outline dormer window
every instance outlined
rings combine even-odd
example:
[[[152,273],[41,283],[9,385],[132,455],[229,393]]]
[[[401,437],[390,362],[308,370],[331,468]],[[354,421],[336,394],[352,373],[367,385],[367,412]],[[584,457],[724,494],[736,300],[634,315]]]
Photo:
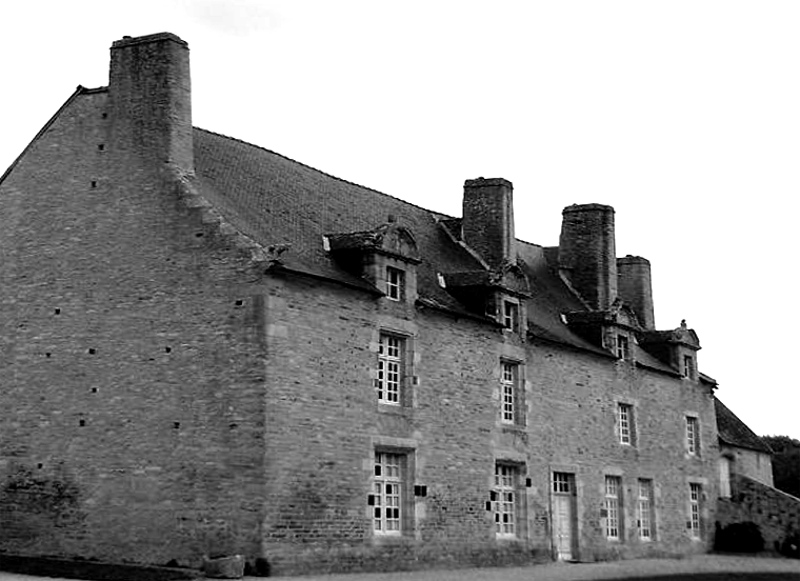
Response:
[[[390,266],[386,266],[386,295],[390,300],[399,301],[404,297],[405,291],[405,273],[403,270]]]
[[[355,232],[326,234],[323,238],[323,245],[337,265],[353,275],[364,278],[391,301],[412,306],[417,298],[417,267],[421,262],[415,239],[410,230],[391,220],[371,230]]]
[[[695,375],[694,368],[694,359],[692,355],[683,355],[683,376],[690,379],[693,379]]]
[[[503,316],[502,323],[505,328],[516,332],[519,328],[519,304],[509,301],[503,301]]]
[[[630,349],[629,340],[626,335],[618,335],[616,343],[617,353],[617,358],[624,360],[630,360]]]

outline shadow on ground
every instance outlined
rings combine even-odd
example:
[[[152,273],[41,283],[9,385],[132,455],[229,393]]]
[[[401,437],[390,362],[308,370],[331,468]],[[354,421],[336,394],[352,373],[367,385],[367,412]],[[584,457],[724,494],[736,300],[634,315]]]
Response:
[[[77,561],[0,555],[0,571],[29,575],[51,577],[59,577],[97,581],[174,581],[194,579],[200,576],[198,571],[186,569],[98,563],[89,561]]]
[[[627,577],[615,579],[605,579],[602,581],[799,581],[800,577],[797,573],[785,572],[716,572],[712,573],[688,573]]]

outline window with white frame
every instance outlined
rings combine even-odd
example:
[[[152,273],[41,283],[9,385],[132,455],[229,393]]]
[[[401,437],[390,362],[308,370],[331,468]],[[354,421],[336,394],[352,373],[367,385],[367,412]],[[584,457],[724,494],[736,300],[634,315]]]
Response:
[[[519,331],[519,305],[514,302],[506,300],[507,301],[503,301],[503,326],[508,329],[515,331]]]
[[[381,333],[379,340],[377,377],[375,383],[378,401],[385,404],[400,405],[402,401],[402,393],[404,378],[405,339],[399,336],[387,333]]]
[[[688,528],[691,539],[701,539],[701,514],[702,492],[702,485],[698,483],[689,483],[689,517]]]
[[[520,397],[520,389],[519,364],[513,362],[503,361],[501,364],[501,419],[504,424],[521,424],[521,419],[519,411],[520,405],[519,399]]]
[[[723,456],[718,460],[719,476],[719,480],[720,484],[719,489],[719,496],[722,498],[731,498],[731,476],[733,459],[727,456]]]
[[[694,357],[691,355],[683,355],[683,376],[687,378],[694,378]]]
[[[518,467],[510,464],[496,463],[495,468],[494,487],[492,493],[492,508],[494,515],[495,529],[497,537],[515,537],[517,533],[517,493]]]
[[[604,506],[606,515],[605,522],[605,528],[606,538],[612,540],[619,540],[622,538],[621,523],[621,495],[622,489],[620,476],[605,476],[605,493]]]
[[[621,334],[617,336],[617,356],[619,359],[626,360],[630,359],[630,351],[629,340],[627,336]]]
[[[688,454],[694,456],[698,456],[700,451],[699,430],[699,422],[697,417],[691,416],[686,416],[685,420],[686,422],[686,446]]]
[[[404,297],[405,291],[405,273],[403,270],[390,266],[386,266],[386,294],[389,299],[396,301],[400,301]]]
[[[372,499],[373,511],[373,529],[375,533],[385,535],[398,535],[402,534],[404,476],[406,455],[392,452],[375,451],[373,491]]]
[[[653,493],[653,484],[652,480],[646,479],[639,479],[638,486],[637,522],[640,541],[641,540],[649,541],[655,539],[655,527]]]
[[[552,481],[553,487],[553,492],[559,494],[574,494],[574,475],[569,473],[554,472]]]
[[[617,418],[619,442],[624,445],[634,445],[635,441],[634,406],[626,403],[618,403],[617,410]]]

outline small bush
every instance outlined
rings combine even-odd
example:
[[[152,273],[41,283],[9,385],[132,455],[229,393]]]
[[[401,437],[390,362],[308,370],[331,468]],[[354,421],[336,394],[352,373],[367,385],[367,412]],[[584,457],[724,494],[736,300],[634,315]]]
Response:
[[[733,523],[725,527],[721,527],[717,526],[714,545],[715,550],[723,552],[746,553],[755,553],[763,551],[764,547],[764,540],[760,530],[757,524],[748,521],[748,522]]]

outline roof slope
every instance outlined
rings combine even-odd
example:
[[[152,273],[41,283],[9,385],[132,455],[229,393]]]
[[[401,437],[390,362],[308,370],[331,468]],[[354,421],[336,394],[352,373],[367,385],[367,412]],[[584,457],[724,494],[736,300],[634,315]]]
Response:
[[[323,247],[323,235],[370,231],[392,220],[413,231],[422,261],[418,268],[418,293],[423,302],[469,316],[490,319],[468,312],[453,296],[440,286],[437,273],[448,274],[483,271],[486,267],[458,238],[460,219],[431,211],[371,189],[337,178],[271,151],[230,137],[195,128],[194,137],[196,185],[202,195],[242,233],[264,246],[286,245],[290,248],[281,255],[281,263],[290,269],[364,288],[368,285],[336,264]],[[584,302],[556,273],[553,263],[556,249],[518,241],[518,253],[530,283],[531,296],[528,302],[529,331],[537,338],[562,344],[607,357],[614,355],[573,333],[560,317],[562,313],[589,310]],[[676,371],[636,346],[636,363],[654,370],[675,375]]]
[[[733,446],[745,448],[768,454],[772,454],[771,448],[729,409],[720,400],[715,397],[715,406],[719,439],[722,443]]]
[[[451,272],[481,269],[480,264],[461,246],[453,243],[438,221],[447,217],[370,189],[334,177],[268,150],[208,131],[196,129],[194,134],[195,164],[201,193],[243,233],[264,245],[287,244],[291,248],[281,257],[286,266],[335,280],[352,283],[353,277],[335,264],[324,250],[322,235],[370,230],[393,219],[413,232],[423,261],[419,268],[420,295],[460,311],[460,305],[438,286],[436,272]]]

